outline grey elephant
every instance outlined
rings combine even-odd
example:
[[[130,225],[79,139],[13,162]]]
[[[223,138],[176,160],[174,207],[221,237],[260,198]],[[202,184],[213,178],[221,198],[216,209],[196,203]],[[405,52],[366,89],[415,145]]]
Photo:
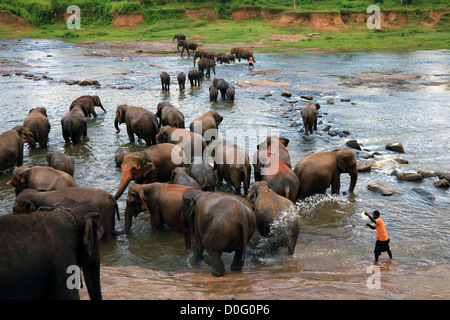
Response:
[[[170,91],[170,75],[166,72],[163,71],[160,75],[161,83],[162,87],[162,91]]]
[[[195,68],[196,59],[199,58],[207,58],[211,60],[215,60],[215,52],[211,51],[213,50],[205,49],[201,49],[199,50],[195,50],[194,55],[194,66]]]
[[[40,299],[63,300],[80,300],[77,284],[81,281],[81,272],[74,272],[82,267],[84,280],[91,300],[102,300],[100,277],[100,254],[99,243],[103,230],[99,222],[99,210],[94,204],[63,201],[60,205],[51,211],[35,212],[30,215],[0,215],[0,255],[2,263],[0,265],[0,300],[36,300]]]
[[[195,41],[191,40],[178,40],[177,50],[180,52],[180,48],[182,48],[181,51],[181,57],[183,57],[184,53],[185,49],[189,57],[190,55],[190,49],[192,52],[196,50],[198,45]]]
[[[177,76],[177,80],[179,85],[179,90],[181,91],[185,90],[186,74],[184,72],[180,72]]]
[[[235,87],[233,86],[229,86],[226,91],[225,93],[226,99],[229,102],[234,102],[235,96]]]
[[[197,133],[202,135],[207,143],[218,137],[218,126],[223,122],[223,117],[216,111],[210,110],[204,114],[194,119],[190,124],[190,131]]]
[[[256,62],[256,60],[254,58],[253,53],[251,49],[247,47],[235,47],[231,49],[230,54],[234,54],[240,63],[241,61],[241,59],[245,59],[249,60],[251,56],[252,57],[254,62]]]
[[[33,166],[31,167],[23,165],[13,170],[13,177],[6,183],[15,189],[16,196],[25,189],[28,188],[45,191],[57,190],[72,187],[76,187],[78,186],[74,178],[70,174],[50,167],[40,166]]]
[[[188,78],[190,82],[191,87],[195,86],[199,86],[202,84],[203,78],[203,73],[196,69],[195,69],[188,71]]]
[[[88,113],[85,107],[79,104],[74,104],[76,105],[71,106],[68,112],[64,114],[61,120],[61,125],[63,137],[67,145],[71,142],[74,144],[80,143],[81,137],[87,137],[87,124],[86,117],[88,117]]]
[[[68,156],[60,152],[56,151],[51,151],[47,152],[47,159],[49,166],[55,169],[65,172],[69,174],[73,177],[75,168],[73,159],[72,159]]]
[[[180,128],[185,129],[185,118],[182,112],[175,106],[168,102],[160,102],[157,106],[157,110],[155,114],[159,121],[159,128],[167,125],[176,128]]]
[[[214,78],[213,81],[213,85],[220,91],[222,100],[223,99],[226,99],[226,92],[229,87],[229,83],[225,80],[221,78]]]
[[[85,95],[76,99],[72,102],[70,107],[72,107],[76,105],[81,105],[87,110],[88,116],[89,117],[94,116],[92,117],[97,117],[97,115],[95,111],[95,106],[99,106],[105,113],[106,111],[101,102],[100,98],[96,95]]]
[[[28,115],[24,121],[23,126],[29,129],[33,135],[35,142],[38,143],[40,148],[47,148],[49,134],[51,127],[50,123],[48,119],[46,108],[42,107],[38,107],[30,110]],[[34,144],[30,146],[35,149],[36,145]]]
[[[31,145],[35,144],[34,140],[33,135],[29,129],[23,126],[17,126],[12,129],[7,131],[0,134],[0,173],[6,170],[14,167],[15,165],[20,166],[23,164],[23,148],[24,142],[28,142]]]
[[[176,38],[178,40],[176,41],[181,40],[186,40],[186,35],[184,34],[175,34],[172,40],[172,44]]]
[[[185,240],[186,248],[191,248],[191,237],[194,236],[194,255],[196,264],[203,259],[203,252],[205,249],[211,259],[211,274],[219,278],[225,274],[224,262],[221,257],[223,252],[235,252],[233,261],[231,265],[231,270],[241,270],[244,264],[247,247],[250,240],[256,228],[256,219],[249,202],[244,198],[224,192],[207,192],[197,189],[185,190],[183,197],[182,212],[189,231],[185,232]]]
[[[134,135],[141,139],[143,139],[146,143],[148,145],[156,144],[156,135],[158,132],[158,123],[156,115],[152,112],[143,108],[139,107],[124,105],[119,105],[117,108],[114,123],[116,129],[116,133],[120,133],[119,124],[126,123],[127,134],[131,143],[135,141]]]
[[[317,103],[313,103],[311,102],[304,106],[301,111],[301,115],[303,122],[304,129],[306,134],[313,134],[313,130],[317,131],[317,126],[318,110],[320,109],[320,105]]]
[[[198,69],[203,76],[204,74],[205,76],[204,71],[206,68],[206,77],[209,78],[210,78],[211,74],[211,68],[213,71],[214,75],[216,74],[215,69],[216,64],[214,60],[206,58],[201,58],[198,62]]]
[[[213,167],[204,161],[203,157],[196,156],[192,158],[188,170],[189,177],[190,176],[196,180],[202,190],[207,191],[215,191],[216,184],[217,180],[217,177]]]
[[[171,183],[174,184],[189,186],[195,188],[200,188],[200,186],[196,180],[190,176],[189,177],[188,169],[185,167],[176,167],[172,172],[171,179]]]
[[[218,92],[217,88],[213,85],[211,85],[209,89],[209,98],[210,102],[217,102]]]
[[[247,199],[253,207],[256,217],[256,225],[259,232],[262,236],[269,239],[269,250],[274,251],[281,247],[287,247],[289,256],[294,253],[300,229],[300,217],[296,209],[294,202],[278,194],[271,190],[266,181],[256,181],[251,187],[248,192]]]
[[[64,189],[49,191],[39,191],[29,188],[24,190],[17,196],[13,206],[12,214],[18,214],[31,213],[35,211],[40,207],[51,207],[65,200],[71,200],[81,202],[90,202],[97,206],[100,212],[100,223],[104,230],[102,239],[109,242],[116,233],[115,228],[115,215],[119,221],[120,220],[118,204],[112,195],[107,191],[102,189],[77,187],[64,188]]]

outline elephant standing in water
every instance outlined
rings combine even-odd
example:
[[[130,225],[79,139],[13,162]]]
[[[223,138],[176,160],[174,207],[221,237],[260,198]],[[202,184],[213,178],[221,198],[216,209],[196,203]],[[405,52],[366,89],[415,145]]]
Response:
[[[35,139],[34,141],[33,135],[29,129],[23,126],[17,126],[12,129],[7,131],[0,134],[0,173],[5,170],[12,168],[14,165],[21,166],[23,162],[23,148],[24,142],[28,142],[31,146],[35,144]]]
[[[241,62],[241,59],[245,59],[249,60],[251,56],[252,57],[254,62],[256,62],[256,60],[254,58],[253,53],[251,49],[246,47],[236,47],[231,49],[230,53],[235,55],[239,62]]]
[[[211,60],[215,60],[215,52],[212,51],[208,49],[201,49],[199,50],[195,50],[194,55],[194,66],[195,68],[196,59],[199,58],[207,58]]]
[[[80,141],[82,136],[87,137],[87,124],[86,117],[88,117],[88,113],[85,107],[79,104],[74,104],[76,105],[71,106],[68,112],[64,114],[61,120],[62,134],[67,145],[71,143],[76,144]]]
[[[184,72],[180,72],[177,77],[177,79],[179,86],[179,90],[181,91],[185,90],[186,74]]]
[[[222,121],[223,121],[223,117],[216,111],[209,111],[204,114],[194,119],[190,124],[190,130],[198,134],[202,135],[206,142],[210,142],[218,136],[218,128]]]
[[[196,69],[195,69],[188,71],[188,78],[190,82],[192,88],[194,86],[199,86],[202,84],[203,78],[203,73]]]
[[[79,97],[72,102],[70,107],[72,107],[76,105],[81,105],[87,110],[88,116],[89,117],[94,116],[92,117],[97,117],[97,115],[95,111],[95,106],[99,106],[105,113],[106,111],[101,102],[99,97],[96,95],[87,95]]]
[[[304,107],[303,107],[301,111],[301,115],[306,135],[307,134],[313,134],[313,130],[317,131],[317,126],[318,110],[320,109],[320,105],[317,103],[309,103]]]
[[[104,230],[99,223],[99,209],[91,203],[63,202],[50,212],[35,212],[30,215],[0,215],[0,255],[1,259],[0,268],[0,300],[18,300],[41,299],[64,300],[80,300],[78,288],[69,288],[68,283],[76,284],[80,279],[81,273],[68,273],[68,266],[82,267],[85,282],[91,300],[102,300],[100,277],[100,262],[99,241]]]
[[[212,68],[214,75],[216,75],[215,68],[216,65],[215,60],[213,60],[206,58],[201,58],[198,62],[198,69],[203,76],[205,68],[207,70],[206,75],[207,78],[210,78],[211,73],[210,72]]]
[[[259,232],[263,237],[269,238],[270,249],[275,251],[280,247],[287,247],[289,256],[294,253],[299,233],[300,225],[300,217],[296,211],[294,203],[285,197],[279,195],[269,188],[267,182],[256,181],[251,187],[248,193],[247,198],[254,209],[256,217],[256,225]]]
[[[40,148],[47,148],[49,132],[50,132],[51,126],[47,116],[47,110],[43,107],[39,107],[30,110],[28,115],[24,121],[23,126],[27,128],[32,132],[35,142],[38,143]],[[36,147],[35,143],[34,145],[31,145],[32,149]]]
[[[183,196],[182,212],[185,219],[185,225],[188,229],[185,233],[185,240],[186,248],[191,248],[191,235],[194,235],[194,250],[195,262],[197,263],[203,259],[203,252],[205,249],[211,260],[211,275],[218,277],[223,276],[225,272],[224,263],[221,257],[222,252],[235,252],[234,258],[231,266],[231,270],[241,270],[244,264],[247,246],[256,228],[256,219],[250,204],[245,198],[227,193],[221,192],[205,192],[198,189],[186,190]]]
[[[166,72],[162,72],[160,75],[161,83],[162,87],[162,91],[170,91],[170,75]]]
[[[69,174],[73,177],[74,175],[74,161],[68,156],[60,152],[56,151],[51,151],[47,152],[47,160],[49,164],[49,166],[55,169],[65,172]]]
[[[297,162],[294,169],[295,172],[300,181],[300,186],[298,194],[298,198],[302,200],[310,196],[317,194],[325,194],[327,189],[331,184],[331,194],[339,194],[340,188],[340,175],[347,172],[351,178],[348,192],[353,192],[358,178],[358,174],[357,165],[354,154],[348,147],[343,149],[326,152],[321,152],[309,155]]]
[[[135,133],[138,138],[145,140],[146,144],[149,145],[156,144],[156,135],[158,132],[158,123],[156,115],[152,112],[140,107],[131,106],[125,105],[119,105],[117,108],[114,123],[116,129],[116,133],[120,133],[119,124],[125,123],[129,139],[132,144],[135,140],[134,135]]]
[[[159,120],[159,128],[167,125],[176,128],[180,128],[185,129],[185,118],[182,112],[177,108],[168,102],[160,102],[157,106],[156,116]]]

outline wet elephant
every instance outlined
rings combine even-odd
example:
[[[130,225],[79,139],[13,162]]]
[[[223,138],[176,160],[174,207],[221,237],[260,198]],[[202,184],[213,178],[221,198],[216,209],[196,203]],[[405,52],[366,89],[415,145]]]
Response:
[[[185,129],[175,128],[168,126],[163,126],[160,131],[156,138],[159,143],[170,143],[175,144],[181,147],[185,153],[188,160],[190,160],[194,156],[201,156],[206,146],[206,142],[202,136],[189,130]]]
[[[295,166],[294,171],[299,179],[300,183],[298,198],[303,200],[307,197],[317,194],[325,194],[329,186],[331,186],[331,194],[339,194],[340,188],[340,175],[347,172],[351,178],[348,192],[353,192],[358,178],[357,164],[353,153],[348,147],[343,149],[326,152],[320,152],[309,155],[297,162]]]
[[[17,214],[30,213],[35,211],[40,207],[51,207],[65,200],[71,200],[81,202],[90,202],[97,206],[100,212],[100,223],[104,230],[102,239],[106,241],[111,240],[115,232],[115,216],[120,221],[118,206],[116,201],[112,195],[107,191],[102,189],[77,187],[70,187],[61,190],[45,191],[39,191],[32,189],[25,189],[17,196],[12,210],[13,214]]]
[[[149,147],[141,152],[132,152],[125,155],[121,166],[122,170],[122,173],[118,189],[115,195],[115,199],[118,199],[123,193],[131,181],[141,184],[146,184],[154,182],[166,182],[170,181],[172,171],[178,166],[185,166],[186,160],[186,156],[179,146],[169,143],[161,143]]]
[[[223,252],[235,252],[233,261],[231,265],[231,270],[241,270],[244,264],[247,247],[250,240],[256,228],[256,219],[249,203],[245,198],[227,193],[221,192],[206,192],[196,189],[192,189],[185,192],[183,196],[183,202],[182,211],[189,229],[185,234],[185,240],[186,248],[191,248],[191,234],[194,238],[194,250],[195,262],[197,263],[203,259],[203,252],[205,249],[211,259],[211,274],[219,278],[225,274],[224,263],[221,256]]]
[[[320,105],[317,103],[308,103],[307,105],[303,107],[300,113],[302,118],[303,124],[305,131],[306,134],[313,134],[313,130],[317,131],[317,126],[318,110],[320,109]]]
[[[259,172],[262,181],[266,181],[270,189],[271,189],[278,194],[289,199],[293,202],[296,201],[301,182],[294,171],[285,164],[279,157],[274,154],[271,154],[264,150],[259,150],[255,152],[255,158],[253,162],[254,167],[254,171]]]
[[[180,72],[177,76],[178,86],[179,84],[179,90],[181,91],[185,90],[186,74],[184,72]]]
[[[195,66],[197,57],[198,58],[207,58],[211,60],[215,60],[215,52],[211,50],[207,49],[198,49],[200,50],[195,50],[193,57],[194,57],[194,68]]]
[[[209,78],[210,78],[211,74],[211,68],[213,71],[214,75],[216,74],[215,69],[216,64],[215,61],[207,58],[201,58],[198,62],[198,69],[203,76],[205,75],[204,72],[205,68],[206,70],[206,77]]]
[[[105,113],[106,111],[101,102],[100,98],[96,95],[85,95],[76,99],[72,102],[70,107],[72,107],[75,105],[81,105],[87,110],[88,116],[89,117],[94,116],[92,117],[97,117],[97,115],[95,111],[95,106],[99,106]]]
[[[7,131],[0,134],[0,172],[1,172],[14,167],[15,165],[20,166],[23,164],[23,146],[25,141],[31,145],[35,144],[34,140],[33,135],[29,129],[23,126],[17,126],[12,129]]]
[[[184,34],[175,34],[172,40],[172,44],[176,38],[178,40],[176,41],[181,40],[186,40],[186,35]]]
[[[241,184],[246,196],[250,185],[251,166],[248,154],[241,148],[229,141],[218,139],[220,140],[215,140],[206,147],[204,151],[204,157],[208,162],[210,158],[214,161],[214,166],[217,172],[217,180],[220,182],[225,181],[233,186],[237,195],[241,195]]]
[[[196,180],[202,190],[207,191],[215,191],[216,184],[217,180],[217,177],[213,167],[204,161],[203,157],[193,157],[189,166],[188,171],[189,175]]]
[[[143,139],[146,143],[148,145],[156,144],[156,135],[158,132],[158,123],[156,115],[152,112],[143,108],[139,107],[124,105],[119,105],[117,108],[114,123],[116,129],[116,133],[120,133],[119,124],[126,123],[127,134],[129,138],[129,141],[133,143],[135,140],[134,135],[136,135],[139,139]]]
[[[68,156],[60,152],[56,151],[51,151],[47,152],[47,159],[49,166],[55,169],[66,172],[72,176],[74,176],[74,161]]]
[[[254,62],[256,62],[256,60],[254,58],[253,53],[251,49],[246,47],[236,47],[231,49],[230,53],[235,55],[239,62],[241,62],[241,59],[245,59],[249,60],[251,56],[252,57]]]
[[[229,83],[223,79],[221,78],[214,78],[213,80],[213,84],[221,93],[221,98],[224,99],[226,98],[226,92],[229,87]]]
[[[88,117],[88,113],[85,107],[76,103],[75,105],[71,106],[69,112],[65,113],[61,119],[61,125],[63,137],[67,145],[71,142],[74,144],[80,143],[81,137],[87,137],[87,124],[86,117]]]
[[[288,254],[291,255],[294,253],[300,229],[300,217],[293,202],[285,197],[279,195],[268,187],[267,181],[257,181],[250,187],[247,198],[254,209],[256,220],[256,226],[261,236],[269,238],[269,249],[275,251],[280,247],[284,247],[288,249]]]
[[[50,132],[51,128],[50,122],[49,122],[46,109],[43,107],[39,107],[30,110],[28,115],[24,121],[23,126],[29,129],[33,135],[35,142],[38,143],[40,148],[47,148],[49,132]],[[31,145],[32,149],[36,147],[35,143],[34,145]]]
[[[195,188],[200,188],[200,186],[197,182],[193,177],[189,176],[188,169],[185,167],[177,167],[172,171],[171,182],[173,184],[183,185],[188,186]]]
[[[182,48],[181,51],[181,57],[183,57],[184,53],[185,49],[189,58],[190,54],[190,51],[188,50],[194,51],[196,50],[198,45],[195,41],[191,40],[179,40],[178,42],[177,49],[180,53],[180,48]]]
[[[226,100],[229,102],[234,102],[235,96],[235,87],[233,86],[229,86],[226,91],[225,94]]]
[[[202,135],[206,142],[209,143],[213,138],[217,138],[218,134],[218,128],[222,121],[223,121],[223,117],[216,111],[209,111],[204,114],[196,118],[191,122],[190,127],[191,131]]]
[[[182,220],[183,218],[181,210],[182,204],[182,198],[185,191],[192,187],[181,185],[154,182],[148,184],[132,184],[129,189],[126,202],[125,217],[125,224],[124,229],[119,233],[128,233],[131,229],[133,217],[135,217],[140,213],[148,210],[150,214],[150,222],[152,231],[159,231],[163,229],[166,224],[171,230],[183,233],[184,229]]]
[[[0,255],[2,263],[0,265],[0,300],[19,300],[79,300],[80,298],[77,288],[71,288],[68,284],[72,277],[72,282],[80,280],[81,273],[75,274],[73,269],[68,273],[68,266],[77,266],[82,268],[82,272],[89,296],[91,300],[102,300],[100,277],[100,254],[99,243],[103,230],[99,222],[99,209],[90,203],[75,203],[71,205],[62,203],[52,211],[44,212],[35,212],[30,215],[0,215]]]
[[[33,166],[31,167],[23,165],[13,170],[13,177],[6,183],[15,189],[16,196],[26,188],[30,188],[36,190],[46,191],[57,190],[72,187],[76,187],[78,186],[74,178],[69,174],[51,167],[39,166]]]
[[[160,75],[160,78],[162,87],[162,91],[170,91],[170,75],[168,73],[163,71]]]
[[[196,69],[192,70],[191,69],[188,73],[188,78],[190,82],[191,87],[195,86],[199,86],[202,84],[203,78],[203,73]]]
[[[213,85],[211,85],[209,89],[209,101],[212,102],[217,102],[218,95],[218,91],[216,87]]]
[[[257,150],[266,151],[272,154],[276,155],[290,168],[292,168],[290,158],[289,152],[287,149],[290,140],[284,137],[272,136],[268,136],[264,141],[257,145]]]
[[[185,118],[182,112],[177,108],[168,102],[160,102],[157,106],[156,116],[159,120],[159,128],[167,125],[176,128],[180,128],[185,129]]]

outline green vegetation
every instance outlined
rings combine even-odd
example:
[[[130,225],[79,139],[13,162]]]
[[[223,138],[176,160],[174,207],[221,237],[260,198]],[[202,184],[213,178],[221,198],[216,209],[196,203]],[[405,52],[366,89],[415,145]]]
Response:
[[[327,1],[295,0],[297,13],[340,13],[348,16],[344,26],[337,25],[333,28],[310,28],[306,22],[285,24],[275,23],[276,19],[266,20],[257,15],[250,19],[234,21],[230,15],[238,8],[269,10],[276,17],[280,17],[283,12],[294,12],[294,0],[155,0],[125,1],[99,0],[0,0],[0,11],[5,11],[21,17],[29,21],[32,27],[13,32],[7,26],[0,24],[0,39],[23,37],[50,38],[64,38],[70,41],[95,40],[101,41],[142,39],[151,41],[156,40],[171,39],[175,33],[181,32],[206,44],[252,43],[260,51],[288,50],[307,48],[314,48],[344,50],[394,50],[450,48],[450,12],[445,12],[434,27],[429,26],[434,20],[427,10],[449,9],[448,0],[331,0]],[[398,17],[388,26],[382,26],[382,32],[365,28],[364,22],[357,23],[349,14],[366,12],[367,6],[377,4],[380,9],[399,12]],[[114,18],[122,14],[140,14],[146,22],[131,29],[118,29],[113,26]],[[81,12],[81,29],[68,29],[63,15],[69,5],[79,5]],[[190,8],[197,12],[206,7],[215,16],[215,20],[200,13],[194,20],[186,16],[185,9]],[[282,41],[269,35],[306,35],[303,39],[292,41]],[[306,37],[312,33],[320,33],[320,37]],[[408,19],[399,20],[407,14]],[[405,6],[399,6],[402,1]]]

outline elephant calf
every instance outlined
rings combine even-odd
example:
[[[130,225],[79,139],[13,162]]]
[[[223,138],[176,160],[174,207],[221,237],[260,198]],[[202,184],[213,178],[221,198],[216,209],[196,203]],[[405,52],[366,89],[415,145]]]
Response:
[[[47,154],[47,160],[49,164],[49,166],[55,169],[65,172],[69,174],[73,177],[74,175],[74,161],[68,156],[60,152],[56,151],[49,151]]]
[[[293,255],[299,234],[300,224],[300,217],[297,212],[294,204],[291,200],[279,195],[269,188],[267,182],[255,182],[249,190],[247,198],[252,205],[256,216],[256,225],[261,236],[269,238],[270,249],[275,251],[281,247],[287,247],[289,255]]]
[[[173,184],[189,186],[195,188],[200,188],[200,186],[195,179],[190,176],[189,177],[188,169],[185,167],[177,167],[172,171],[171,182]]]
[[[35,143],[33,135],[29,129],[23,126],[17,126],[12,129],[7,131],[0,134],[0,172],[14,167],[14,165],[21,166],[23,162],[23,146],[24,142],[28,142],[30,146]]]
[[[317,103],[309,103],[304,107],[302,108],[301,113],[303,124],[305,131],[306,134],[311,133],[309,134],[313,134],[313,130],[317,131],[317,124],[318,110],[320,109],[320,105]]]
[[[170,91],[170,75],[166,72],[162,72],[160,75],[161,83],[162,87],[162,91]]]
[[[200,157],[194,157],[191,159],[191,163],[188,170],[189,175],[196,180],[202,190],[207,191],[215,191],[217,177],[213,167],[204,161],[202,156]]]
[[[177,79],[179,86],[179,90],[181,91],[185,90],[186,74],[184,72],[180,72],[177,77]]]
[[[32,132],[35,142],[38,143],[40,148],[47,148],[49,132],[50,132],[51,126],[47,116],[47,112],[45,108],[39,107],[30,110],[28,115],[24,121],[23,126],[27,128]],[[34,148],[37,146],[33,143],[30,147]]]
[[[188,225],[189,230],[185,234],[185,240],[186,248],[191,248],[191,233],[194,237],[194,254],[196,263],[203,259],[203,251],[206,250],[211,260],[211,275],[218,277],[223,276],[225,272],[224,263],[221,257],[222,252],[235,252],[233,261],[231,265],[231,270],[241,270],[244,264],[247,246],[256,228],[256,219],[249,202],[242,197],[222,192],[206,192],[196,189],[192,189],[184,192],[183,198],[182,211],[185,221]]]

